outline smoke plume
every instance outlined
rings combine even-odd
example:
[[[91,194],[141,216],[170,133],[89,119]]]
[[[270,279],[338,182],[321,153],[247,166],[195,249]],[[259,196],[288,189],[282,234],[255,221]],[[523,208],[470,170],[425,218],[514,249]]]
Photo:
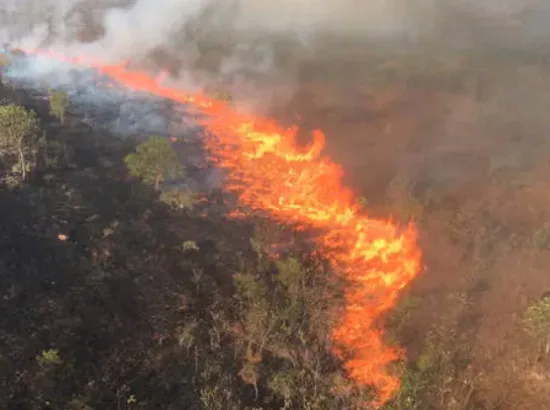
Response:
[[[368,0],[49,0],[0,0],[0,39],[4,49],[29,49],[46,48],[68,57],[85,56],[106,63],[128,62],[150,70],[168,72],[167,82],[187,90],[198,89],[227,93],[238,107],[262,113],[291,100],[304,77],[311,72],[303,68],[314,58],[317,71],[341,68],[341,64],[319,56],[330,55],[345,39],[366,49],[381,44],[387,49],[419,48],[426,44],[447,50],[482,49],[486,50],[517,49],[537,50],[550,41],[550,25],[546,24],[550,7],[536,0]],[[83,112],[90,117],[90,102],[99,110],[103,125],[128,134],[159,132],[170,128],[165,118],[167,112],[156,99],[139,97],[122,90],[98,89],[98,77],[90,73],[74,72],[68,64],[40,56],[17,61],[6,70],[5,76],[30,86],[65,88],[74,102],[85,104]],[[458,129],[451,118],[460,117],[462,105],[450,108],[450,129]],[[446,130],[440,139],[464,146],[464,140],[453,137]],[[506,84],[503,94],[512,95],[513,91]]]
[[[183,85],[218,90],[220,86],[238,100],[244,101],[256,109],[268,108],[272,101],[289,100],[299,79],[300,62],[312,55],[325,52],[327,35],[363,41],[389,41],[409,44],[442,42],[448,47],[469,47],[499,42],[525,47],[550,38],[550,28],[541,16],[537,0],[492,0],[481,3],[471,0],[299,0],[29,0],[25,1],[3,0],[0,4],[0,38],[5,48],[37,49],[47,48],[69,56],[85,55],[107,63],[133,62],[168,71]],[[36,60],[38,65],[26,68],[51,73],[57,82],[61,77],[55,75],[48,62]],[[529,10],[534,10],[520,28],[517,23],[517,15],[529,14]]]
[[[167,80],[186,90],[198,89],[229,94],[238,108],[251,109],[261,113],[290,100],[309,71],[303,68],[313,58],[320,72],[323,68],[317,56],[330,54],[345,41],[351,41],[366,49],[382,44],[387,49],[421,47],[425,44],[443,49],[518,49],[541,50],[543,45],[550,43],[550,25],[546,24],[550,8],[537,0],[489,0],[482,2],[469,0],[148,0],[0,0],[0,39],[4,49],[29,49],[46,48],[68,57],[85,56],[106,63],[128,62],[153,71],[169,73]],[[105,105],[105,96],[100,96],[96,88],[97,78],[71,72],[69,65],[46,58],[36,57],[12,65],[4,74],[14,80],[55,88],[64,87],[76,98],[87,99]],[[109,93],[113,105],[119,105],[129,95]]]
[[[43,0],[0,0],[0,39],[4,49],[29,49],[46,48],[68,57],[85,56],[106,63],[128,62],[150,70],[168,72],[167,81],[187,90],[198,89],[229,94],[238,107],[262,113],[288,101],[294,96],[307,70],[308,59],[314,59],[317,72],[325,65],[341,70],[340,62],[318,57],[330,54],[345,41],[361,45],[365,49],[382,44],[387,49],[417,49],[427,45],[446,50],[528,50],[539,54],[550,41],[550,27],[547,23],[550,7],[536,0],[371,0]],[[165,119],[166,111],[158,100],[134,96],[122,90],[101,90],[97,88],[98,78],[90,73],[72,72],[70,65],[42,57],[26,58],[11,65],[5,73],[8,78],[34,86],[65,88],[75,102],[92,103],[101,108],[103,121],[111,113],[110,127],[130,134],[156,132],[170,128]],[[468,142],[453,136],[464,122],[455,120],[463,115],[463,103],[451,107],[440,140],[468,149]],[[515,101],[516,90],[509,86],[511,79],[505,83],[492,78],[491,93],[506,96]],[[425,155],[416,160],[425,164]],[[434,156],[440,155],[434,146]]]
[[[514,41],[525,46],[530,42],[550,39],[550,30],[540,12],[541,6],[537,0],[493,0],[482,2],[470,0],[369,0],[162,0],[30,0],[23,2],[15,0],[3,0],[0,4],[0,38],[7,46],[27,48],[48,47],[70,54],[84,54],[111,61],[142,59],[156,53],[157,60],[163,55],[182,60],[187,69],[195,63],[196,57],[211,46],[224,47],[226,56],[216,67],[221,71],[235,71],[236,62],[241,61],[242,68],[254,66],[255,71],[264,72],[275,69],[274,49],[273,44],[275,38],[285,38],[303,46],[319,45],[317,40],[328,33],[363,39],[406,39],[410,41],[435,40],[471,46],[478,42]],[[517,17],[526,14],[519,29]],[[508,37],[495,36],[494,32],[504,33]]]

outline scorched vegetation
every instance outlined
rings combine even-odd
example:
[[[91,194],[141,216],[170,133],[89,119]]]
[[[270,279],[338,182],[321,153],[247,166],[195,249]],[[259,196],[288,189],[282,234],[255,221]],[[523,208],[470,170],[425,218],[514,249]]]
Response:
[[[5,103],[0,109],[5,126],[0,135],[5,154],[2,158],[1,238],[0,407],[8,409],[154,409],[358,408],[368,401],[370,393],[355,387],[331,352],[330,328],[335,320],[327,294],[339,285],[328,267],[314,250],[288,251],[277,260],[272,257],[274,238],[288,237],[290,230],[266,220],[232,221],[223,217],[223,204],[210,207],[191,192],[181,189],[177,207],[158,191],[163,180],[183,176],[184,168],[175,161],[176,153],[169,142],[156,136],[136,146],[103,132],[99,135],[66,112],[63,124],[49,116],[49,107],[28,97],[25,92],[3,88]],[[22,179],[19,150],[35,159]]]

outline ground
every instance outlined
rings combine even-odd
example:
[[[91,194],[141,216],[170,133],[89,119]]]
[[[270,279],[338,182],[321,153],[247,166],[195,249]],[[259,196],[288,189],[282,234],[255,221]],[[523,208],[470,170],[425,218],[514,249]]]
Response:
[[[85,126],[75,116],[63,127],[48,116],[46,103],[6,88],[5,99],[36,108],[50,137],[64,141],[72,155],[71,165],[43,173],[19,191],[2,190],[2,223],[0,288],[3,292],[0,337],[0,406],[11,409],[72,408],[284,408],[308,408],[357,408],[360,396],[344,385],[315,397],[321,365],[323,380],[341,380],[337,362],[306,347],[319,343],[331,316],[322,296],[306,293],[297,295],[330,318],[310,326],[311,316],[283,320],[289,328],[270,340],[262,331],[273,325],[271,310],[293,317],[295,305],[286,305],[290,287],[282,292],[272,273],[284,269],[266,263],[251,237],[269,242],[269,235],[286,235],[265,221],[230,221],[221,216],[222,194],[211,208],[179,211],[164,205],[150,189],[127,177],[122,160],[134,145]],[[306,141],[308,129],[320,128],[327,134],[326,154],[344,166],[345,182],[366,199],[371,215],[417,224],[424,267],[386,319],[386,337],[406,348],[401,391],[386,409],[540,409],[550,407],[547,352],[525,330],[525,312],[550,289],[546,268],[550,258],[548,169],[547,112],[550,69],[536,59],[468,54],[442,55],[437,59],[407,55],[375,55],[358,48],[312,55],[290,66],[299,79],[291,99],[269,105],[270,113],[283,123],[299,121]],[[326,272],[309,254],[306,272]],[[257,282],[277,291],[282,299],[270,300]],[[308,327],[310,344],[299,341],[296,335]],[[264,357],[253,349],[265,343]],[[234,289],[244,287],[249,300]],[[311,355],[320,358],[313,367]],[[291,370],[300,369],[300,380]]]
[[[523,331],[522,318],[527,307],[542,297],[549,284],[546,271],[549,255],[545,244],[537,246],[535,236],[546,229],[548,218],[548,144],[546,130],[550,124],[545,113],[550,74],[548,66],[526,59],[463,55],[445,56],[438,62],[426,62],[423,73],[407,67],[410,61],[406,56],[389,57],[384,64],[395,66],[395,72],[413,72],[408,81],[391,80],[373,90],[368,82],[382,66],[365,50],[337,59],[328,54],[318,57],[305,66],[302,83],[292,102],[277,113],[284,119],[296,114],[307,129],[317,127],[327,132],[327,154],[343,165],[347,183],[368,200],[372,214],[404,220],[412,217],[418,224],[425,268],[403,296],[407,317],[398,321],[397,332],[411,359],[416,360],[424,354],[429,336],[437,326],[454,326],[438,348],[465,352],[467,365],[457,369],[452,377],[465,385],[459,394],[451,388],[430,404],[437,408],[546,408],[550,383]],[[338,74],[320,73],[314,67],[328,67],[327,59],[340,66]],[[449,394],[469,399],[454,407]]]

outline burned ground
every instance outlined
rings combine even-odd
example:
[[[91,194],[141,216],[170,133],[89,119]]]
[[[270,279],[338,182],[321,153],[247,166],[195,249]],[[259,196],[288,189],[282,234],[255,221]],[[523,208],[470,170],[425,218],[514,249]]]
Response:
[[[181,210],[165,204],[151,188],[129,178],[122,160],[136,146],[134,142],[92,127],[70,113],[64,126],[48,115],[48,101],[24,90],[2,89],[5,103],[15,102],[39,113],[48,146],[61,145],[64,153],[54,165],[41,164],[25,183],[12,187],[2,186],[1,262],[0,383],[0,408],[29,409],[163,408],[172,409],[252,408],[260,404],[265,408],[289,406],[355,407],[366,398],[346,381],[341,365],[330,354],[329,338],[333,301],[325,296],[336,293],[332,273],[311,248],[271,247],[272,242],[295,240],[291,230],[251,214],[245,222],[226,218],[232,199],[213,188],[205,200],[196,200],[192,209]],[[267,257],[274,251],[280,255],[276,264]]]

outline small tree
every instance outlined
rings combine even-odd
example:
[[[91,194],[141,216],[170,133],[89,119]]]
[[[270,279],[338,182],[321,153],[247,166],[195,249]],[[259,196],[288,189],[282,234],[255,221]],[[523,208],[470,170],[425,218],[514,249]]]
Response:
[[[136,151],[126,156],[124,160],[128,168],[130,174],[135,177],[142,179],[145,183],[154,185],[155,190],[159,190],[161,182],[169,179],[173,179],[185,176],[185,169],[178,159],[175,151],[170,143],[167,139],[156,136],[137,146]]]
[[[530,305],[525,314],[525,321],[526,329],[534,338],[542,348],[546,356],[550,351],[550,297],[544,297],[544,298]]]
[[[26,180],[28,168],[27,158],[30,152],[37,141],[38,119],[35,113],[15,104],[0,106],[0,156],[11,155],[16,155],[19,159],[17,165],[20,169],[22,180]]]
[[[50,110],[50,114],[56,117],[62,123],[64,123],[65,112],[69,102],[67,94],[61,91],[50,90],[49,94]]]

